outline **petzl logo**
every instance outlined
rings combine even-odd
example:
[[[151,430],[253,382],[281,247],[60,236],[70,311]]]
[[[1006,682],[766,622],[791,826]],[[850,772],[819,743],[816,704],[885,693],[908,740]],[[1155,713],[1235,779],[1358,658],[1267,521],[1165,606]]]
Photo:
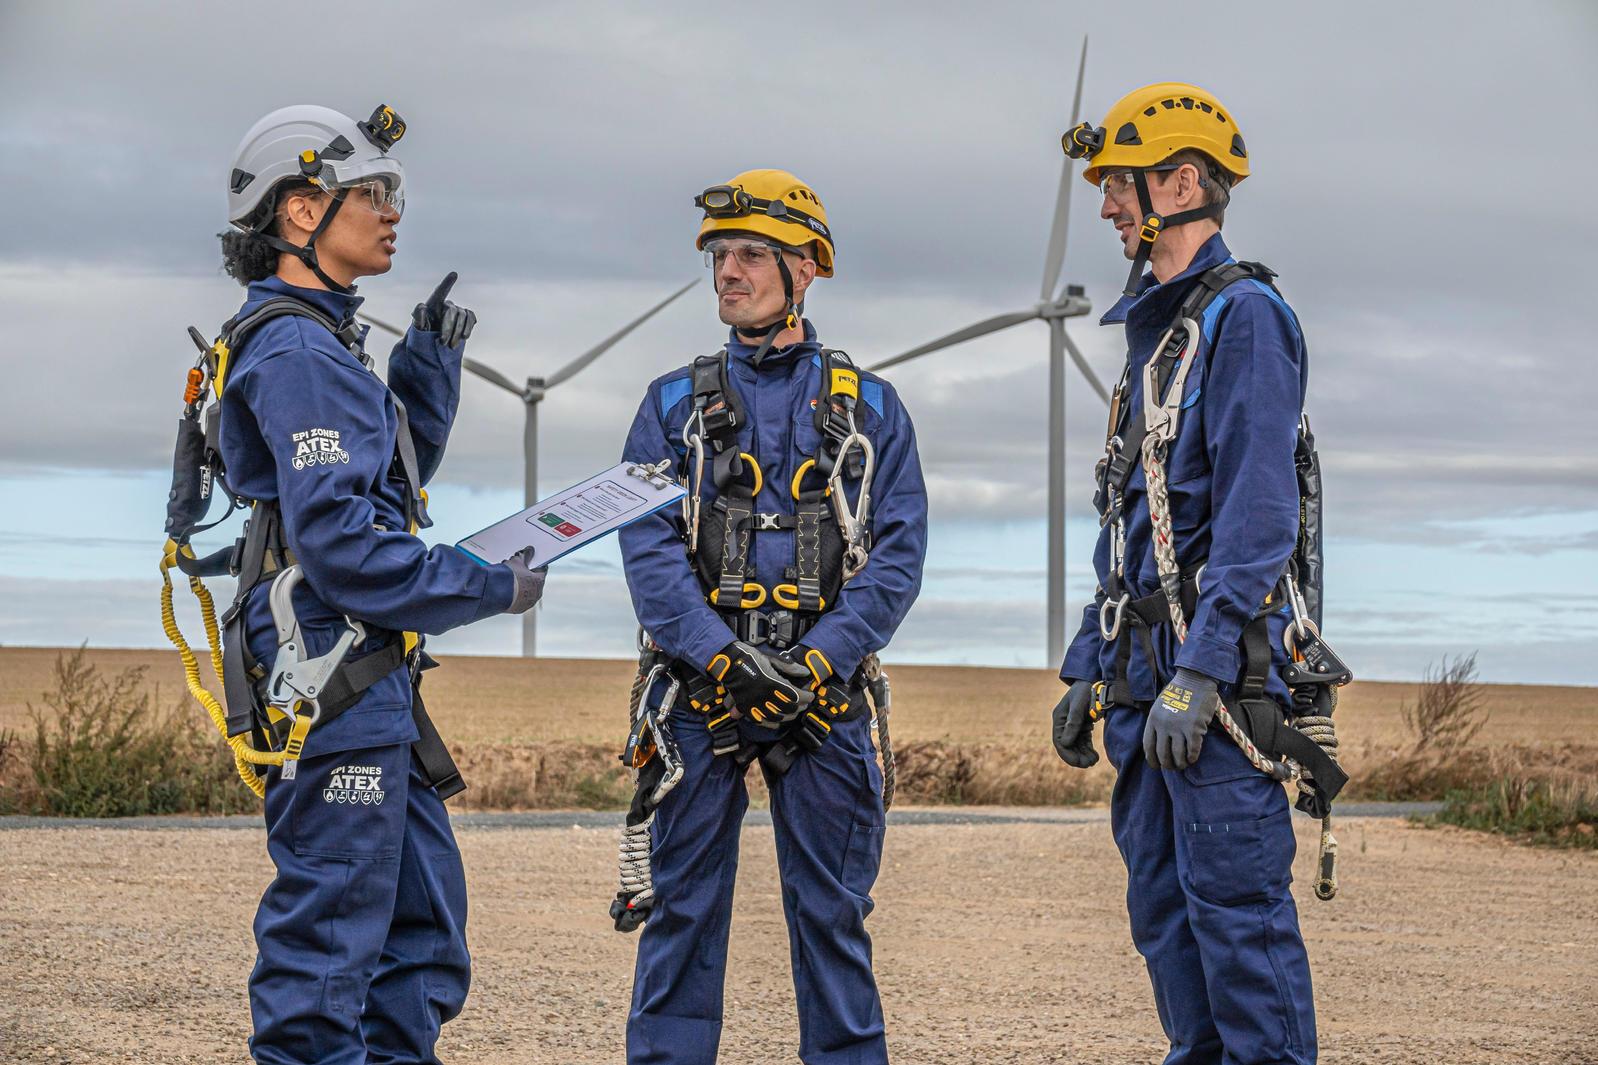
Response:
[[[332,804],[361,805],[371,806],[381,805],[385,794],[381,787],[382,767],[350,765],[337,767],[331,772],[324,788],[324,802]]]
[[[290,464],[296,470],[303,470],[314,465],[327,465],[349,462],[349,453],[340,447],[340,435],[338,431],[322,428],[315,428],[292,434],[291,440],[296,448]]]

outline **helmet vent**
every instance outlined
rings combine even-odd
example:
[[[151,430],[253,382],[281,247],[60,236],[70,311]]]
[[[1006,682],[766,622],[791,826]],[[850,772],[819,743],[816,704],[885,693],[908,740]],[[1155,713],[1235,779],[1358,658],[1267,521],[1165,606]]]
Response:
[[[1116,135],[1115,143],[1122,145],[1142,145],[1138,129],[1134,123],[1129,122],[1120,127]]]
[[[236,168],[232,171],[230,183],[230,191],[235,194],[241,193],[254,179],[255,175],[240,169]]]
[[[1183,108],[1190,110],[1194,109],[1195,101],[1189,97],[1182,97],[1179,102]]]
[[[1232,138],[1230,150],[1232,154],[1242,158],[1247,158],[1247,151],[1243,140],[1239,134],[1234,133]]]
[[[1157,114],[1157,108],[1154,106],[1150,106],[1143,111],[1146,116],[1152,117]]]

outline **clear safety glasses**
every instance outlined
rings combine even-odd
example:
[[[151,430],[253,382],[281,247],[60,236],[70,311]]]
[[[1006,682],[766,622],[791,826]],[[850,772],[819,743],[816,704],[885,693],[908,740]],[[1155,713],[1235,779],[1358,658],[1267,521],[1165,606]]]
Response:
[[[402,215],[404,210],[404,193],[402,185],[385,176],[347,186],[340,186],[338,191],[343,193],[347,203],[357,203],[366,206],[379,215]]]
[[[775,245],[760,241],[744,239],[717,239],[706,242],[704,246],[705,265],[716,272],[720,271],[730,254],[739,266],[745,270],[760,270],[774,265],[782,251]]]
[[[1132,169],[1100,175],[1099,186],[1102,194],[1120,200],[1131,199],[1135,194],[1135,184]],[[1157,173],[1173,171],[1179,168],[1181,164],[1169,164],[1143,168],[1145,173]]]

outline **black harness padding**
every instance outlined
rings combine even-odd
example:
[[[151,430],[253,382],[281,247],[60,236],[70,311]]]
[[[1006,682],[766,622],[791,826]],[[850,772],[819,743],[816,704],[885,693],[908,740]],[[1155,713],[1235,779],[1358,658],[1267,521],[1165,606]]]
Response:
[[[845,543],[832,514],[825,481],[850,430],[848,397],[833,396],[829,387],[834,366],[855,370],[845,352],[826,348],[821,354],[821,391],[814,418],[822,440],[814,456],[815,470],[805,476],[818,482],[814,488],[801,486],[792,515],[757,511],[753,489],[755,472],[743,468],[747,460],[739,452],[738,430],[747,420],[745,407],[730,383],[726,350],[695,359],[692,367],[693,409],[702,425],[717,496],[701,515],[700,546],[691,559],[708,598],[714,590],[713,606],[742,641],[785,648],[797,643],[842,592]],[[749,554],[753,536],[766,531],[792,531],[794,538],[794,562],[784,569],[785,580],[795,586],[794,603],[777,605],[769,588],[760,606],[743,607],[746,586],[750,583]],[[864,475],[863,459],[857,448],[850,451],[846,475]]]
[[[265,669],[248,650],[243,610],[255,588],[296,562],[283,534],[280,505],[274,500],[254,502],[244,533],[231,547],[195,560],[178,553],[178,569],[192,576],[218,576],[225,572],[237,577],[236,597],[220,618],[224,637],[224,693],[229,737],[251,732],[258,749],[268,749],[270,739],[283,737],[266,718],[264,703]],[[379,647],[357,658],[345,659],[323,690],[318,727],[325,726],[356,703],[364,692],[408,662],[403,639],[396,634]],[[289,315],[310,319],[327,330],[370,369],[371,363],[362,350],[360,329],[354,321],[338,323],[317,308],[295,297],[277,296],[222,326],[222,340],[229,352],[229,367],[249,335],[264,323]],[[200,458],[232,504],[228,513],[243,505],[227,486],[217,433],[217,418],[211,417],[202,432],[203,447],[180,434],[174,469],[174,495],[169,498],[167,532],[179,543],[227,518],[201,527],[206,510],[177,498],[178,464]],[[410,658],[413,717],[420,737],[412,746],[429,781],[445,799],[465,788],[448,750],[428,716],[419,691],[423,656],[419,651]],[[398,428],[390,472],[404,482],[406,527],[430,527],[414,441],[403,403],[389,391],[397,412]],[[216,388],[219,396],[226,382],[218,378]]]

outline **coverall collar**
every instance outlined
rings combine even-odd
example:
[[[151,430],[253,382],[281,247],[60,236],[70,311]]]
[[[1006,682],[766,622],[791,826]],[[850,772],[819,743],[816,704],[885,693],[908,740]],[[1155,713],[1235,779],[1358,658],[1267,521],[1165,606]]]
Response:
[[[353,319],[356,310],[363,302],[363,298],[357,295],[340,293],[329,290],[304,288],[292,285],[274,275],[262,281],[252,282],[247,289],[247,303],[258,303],[277,296],[291,296],[310,304],[340,323]]]
[[[1232,256],[1218,231],[1202,245],[1187,268],[1163,284],[1157,281],[1152,271],[1146,272],[1140,283],[1137,295],[1123,296],[1100,319],[1100,325],[1120,324],[1126,321],[1133,307],[1147,300],[1151,303],[1161,302],[1161,297],[1166,293],[1185,291],[1187,282],[1204,271],[1230,260]]]
[[[762,359],[761,367],[787,367],[800,360],[807,360],[819,354],[821,349],[814,327],[808,319],[801,319],[804,339],[787,347],[770,349]],[[759,344],[748,344],[740,339],[736,329],[730,329],[727,350],[732,358],[748,364]]]

